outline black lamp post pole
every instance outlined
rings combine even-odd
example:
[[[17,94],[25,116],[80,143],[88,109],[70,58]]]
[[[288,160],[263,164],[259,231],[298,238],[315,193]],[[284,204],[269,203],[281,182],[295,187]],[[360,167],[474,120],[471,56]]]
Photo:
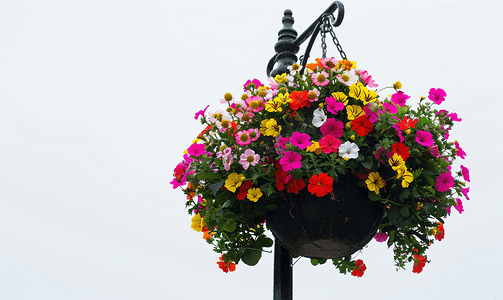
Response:
[[[331,15],[337,10],[338,14],[336,19],[331,23],[335,27],[339,26],[343,20],[344,12],[344,6],[340,1],[335,1],[297,38],[297,32],[293,27],[294,19],[292,15],[292,11],[288,9],[284,11],[284,16],[282,19],[283,27],[278,33],[278,40],[274,48],[276,53],[270,60],[267,66],[267,76],[274,76],[288,72],[288,67],[297,62],[297,53],[300,49],[300,45],[311,36],[312,37],[307,47],[306,52],[301,63],[305,67],[312,46],[315,39],[319,32],[324,16]],[[273,300],[289,300],[293,299],[293,280],[292,259],[288,251],[276,239],[274,253],[274,277]],[[273,69],[276,63],[277,67]]]

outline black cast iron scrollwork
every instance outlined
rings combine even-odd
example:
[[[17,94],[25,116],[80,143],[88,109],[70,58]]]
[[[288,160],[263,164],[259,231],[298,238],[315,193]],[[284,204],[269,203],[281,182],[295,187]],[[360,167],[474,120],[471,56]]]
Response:
[[[342,23],[344,15],[344,7],[342,3],[338,1],[334,1],[301,35],[297,37],[297,32],[293,27],[294,19],[292,16],[292,11],[288,9],[284,11],[284,16],[282,19],[283,27],[278,33],[278,41],[275,45],[276,54],[271,58],[267,66],[267,76],[271,77],[288,72],[288,67],[297,62],[297,55],[301,44],[311,36],[305,53],[301,58],[301,65],[304,67],[307,63],[308,58],[315,39],[322,29],[322,47],[326,53],[325,35],[328,31],[331,35],[333,40],[343,59],[347,58],[331,27],[337,27]],[[332,15],[337,9],[337,19]],[[277,64],[276,68],[273,67]]]

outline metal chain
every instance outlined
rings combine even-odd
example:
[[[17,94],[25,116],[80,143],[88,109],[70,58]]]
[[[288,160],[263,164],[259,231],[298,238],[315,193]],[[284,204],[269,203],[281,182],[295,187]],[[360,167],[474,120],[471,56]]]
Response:
[[[323,16],[322,24],[320,25],[321,29],[321,36],[322,44],[321,42],[322,52],[322,58],[326,58],[327,45],[326,44],[326,32],[329,32],[332,37],[332,39],[343,60],[347,60],[347,59],[346,55],[341,46],[330,23],[330,20],[334,17],[331,15],[327,15]]]

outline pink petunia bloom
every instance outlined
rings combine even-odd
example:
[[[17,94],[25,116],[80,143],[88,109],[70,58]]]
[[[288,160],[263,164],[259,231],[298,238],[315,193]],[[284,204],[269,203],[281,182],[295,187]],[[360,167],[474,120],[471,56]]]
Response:
[[[460,166],[462,175],[464,180],[468,182],[470,182],[470,176],[468,168],[467,168],[462,165]]]
[[[435,186],[436,190],[440,192],[444,192],[449,190],[453,187],[454,183],[454,179],[451,174],[452,173],[446,172],[444,172],[439,175],[436,180]]]
[[[363,109],[364,112],[366,116],[368,116],[369,121],[373,123],[375,123],[378,119],[378,114],[370,109],[368,106],[364,106]]]
[[[446,116],[449,117],[450,117],[452,121],[460,122],[463,120],[457,116],[457,113],[451,113]]]
[[[416,142],[417,142],[421,145],[428,147],[429,147],[433,146],[434,142],[432,138],[432,136],[430,132],[423,131],[418,129],[416,137]]]
[[[333,153],[337,153],[339,148],[342,143],[341,140],[337,139],[334,135],[326,135],[319,141],[320,149],[326,154]]]
[[[254,80],[249,80],[243,85],[244,91],[246,91],[251,89],[252,90],[258,89],[259,86],[263,86],[263,84],[257,79],[252,79]]]
[[[387,103],[385,103],[383,104],[384,110],[381,110],[381,107],[378,108],[378,113],[380,114],[387,113],[385,112],[393,114],[397,113],[397,107],[393,104]]]
[[[460,190],[464,197],[468,200],[470,200],[469,196],[468,195],[470,187],[466,187],[468,188],[461,188]]]
[[[317,85],[318,86],[324,86],[328,85],[329,81],[329,75],[327,72],[323,71],[320,72],[311,74],[311,76],[313,84]]]
[[[378,87],[378,84],[373,80],[371,74],[370,76],[366,70],[360,70],[360,76],[366,86],[369,87],[373,88],[374,87]]]
[[[399,126],[400,125],[394,124],[393,123],[392,128],[395,128],[397,131],[397,133],[400,139],[400,142],[403,143],[405,139],[404,138],[402,134],[402,131]]]
[[[381,233],[376,233],[374,237],[374,238],[376,241],[381,243],[386,241],[388,239],[388,235],[386,233],[380,232]]]
[[[299,154],[293,151],[286,151],[285,153],[284,151],[284,156],[280,159],[280,163],[282,167],[283,170],[287,172],[292,170],[294,169],[301,168],[301,164],[302,156]]]
[[[173,185],[173,189],[175,189],[181,186],[183,186],[187,184],[186,180],[188,176],[195,173],[195,171],[192,171],[188,172],[182,177],[179,179],[175,178],[169,183]]]
[[[428,99],[429,99],[439,105],[444,101],[446,96],[446,92],[442,89],[441,88],[435,89],[436,88],[431,88],[429,92],[429,94]]]
[[[196,120],[200,117],[198,116],[203,116],[204,118],[204,114],[209,106],[208,104],[205,109],[204,107],[204,109],[197,112],[196,113],[194,117],[195,121]]]
[[[391,100],[394,103],[402,107],[406,104],[406,100],[410,98],[411,97],[403,93],[403,91],[399,91],[392,95]]]
[[[451,208],[449,205],[447,208],[446,206],[446,210],[450,216],[451,212]]]
[[[305,133],[301,133],[296,131],[296,132],[293,133],[289,140],[292,145],[295,146],[299,147],[300,149],[304,149],[312,144],[310,140],[310,136],[309,135]]]
[[[340,137],[343,135],[343,131],[344,125],[342,121],[334,119],[335,118],[328,118],[326,122],[320,127],[321,133],[322,131],[323,136],[332,135],[335,137]]]
[[[189,155],[192,156],[196,157],[202,155],[207,154],[207,151],[205,150],[205,146],[206,145],[202,144],[193,143],[187,150]]]
[[[246,153],[241,154],[239,163],[242,165],[245,170],[247,170],[250,165],[255,166],[258,162],[260,158],[260,156],[250,149],[246,149],[245,152]]]
[[[344,105],[343,103],[338,101],[333,97],[331,96],[332,97],[328,97],[325,99],[327,106],[327,111],[331,112],[333,114],[337,114],[337,111],[343,110],[345,106]]]
[[[459,145],[458,141],[455,141],[456,153],[456,155],[462,158],[463,159],[465,159],[466,154],[463,150]]]
[[[457,211],[458,209],[459,214],[460,213],[461,215],[464,210],[463,205],[461,199],[457,198],[456,199],[457,205],[453,205],[453,206]]]
[[[438,145],[432,145],[434,146],[430,146],[429,149],[430,155],[431,153],[434,157],[438,157],[439,156]]]

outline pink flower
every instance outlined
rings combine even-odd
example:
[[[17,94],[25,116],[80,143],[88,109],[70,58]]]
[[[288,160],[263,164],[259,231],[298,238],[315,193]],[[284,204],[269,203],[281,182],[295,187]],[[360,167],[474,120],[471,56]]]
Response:
[[[457,116],[457,113],[451,113],[446,116],[449,117],[450,117],[452,121],[460,122],[463,120]]]
[[[343,131],[344,125],[342,121],[334,119],[335,118],[328,118],[326,122],[320,127],[321,133],[322,131],[323,136],[332,135],[335,137],[340,137],[343,135]]]
[[[382,111],[380,106],[378,109],[379,114],[382,114],[387,112],[393,114],[397,113],[397,107],[393,104],[388,103],[384,103],[383,106],[384,106],[384,110]]]
[[[461,188],[461,192],[467,200],[471,200],[470,199],[468,196],[469,190],[470,188],[468,187],[466,188]]]
[[[453,187],[454,183],[454,179],[451,174],[452,173],[446,172],[444,172],[439,175],[436,180],[435,186],[436,190],[440,192],[444,192],[449,190]]]
[[[364,112],[366,116],[368,116],[370,122],[375,123],[378,119],[378,114],[370,109],[368,106],[364,106],[363,109]]]
[[[434,142],[432,138],[432,136],[430,132],[423,131],[418,129],[416,137],[416,141],[421,145],[428,147],[429,147],[433,146]]]
[[[331,135],[327,135],[320,139],[319,144],[322,151],[327,154],[332,153],[337,153],[339,148],[342,143],[341,140],[337,139],[335,136]]]
[[[292,145],[295,146],[299,147],[300,149],[304,149],[312,144],[310,140],[310,136],[308,134],[304,133],[300,133],[296,131],[296,132],[293,133],[289,140]]]
[[[445,140],[448,140],[449,136],[450,136],[449,131],[446,131],[445,136]]]
[[[391,100],[394,103],[402,107],[406,104],[406,100],[410,98],[411,97],[403,93],[403,91],[399,91],[392,95]]]
[[[457,211],[458,209],[459,214],[460,213],[461,215],[464,210],[463,205],[461,199],[457,198],[456,199],[457,205],[453,205],[453,206]]]
[[[322,72],[310,74],[312,75],[311,76],[313,84],[317,85],[318,86],[324,86],[328,85],[329,81],[328,79],[329,75],[329,74],[324,71],[320,71]]]
[[[402,134],[402,131],[399,126],[400,125],[394,124],[393,123],[392,128],[395,128],[397,131],[397,133],[400,139],[400,142],[403,143],[405,139],[404,138]]]
[[[330,70],[335,68],[338,62],[334,57],[330,57],[332,58],[322,58],[320,62],[324,68],[325,66],[325,68]]]
[[[249,129],[247,132],[252,142],[258,140],[259,136],[260,138],[260,133],[258,129],[254,128],[253,129]]]
[[[378,87],[378,84],[373,80],[371,74],[370,76],[366,70],[360,70],[360,76],[364,83],[367,87]]]
[[[467,168],[462,165],[460,166],[462,175],[464,180],[468,182],[470,182],[470,176],[468,168]]]
[[[207,151],[205,150],[205,146],[206,145],[202,144],[193,143],[187,150],[189,155],[192,156],[196,157],[202,155],[207,154]]]
[[[434,157],[438,157],[439,156],[438,145],[432,145],[434,146],[430,146],[429,149],[430,155],[431,153]]]
[[[196,120],[200,117],[198,116],[204,116],[205,111],[206,111],[209,106],[210,105],[206,106],[206,108],[204,108],[204,109],[197,112],[196,113],[194,117],[195,121]]]
[[[441,88],[435,89],[436,88],[431,88],[429,92],[429,94],[428,98],[434,102],[438,105],[439,105],[444,101],[446,96],[446,92],[442,89]]]
[[[239,163],[242,165],[245,170],[247,170],[250,164],[254,167],[259,160],[260,158],[260,156],[250,149],[246,149],[244,154],[241,154]]]
[[[233,136],[235,136],[235,140],[239,145],[243,146],[248,145],[251,143],[251,139],[249,134],[248,131],[244,130],[238,132]]]
[[[376,241],[381,243],[386,241],[388,239],[388,235],[386,233],[380,232],[382,233],[376,233],[374,237],[374,238]]]
[[[244,87],[244,91],[251,90],[249,89],[253,90],[257,89],[260,86],[262,86],[261,82],[257,79],[253,79],[252,81],[248,80],[243,86]]]
[[[302,157],[301,155],[293,151],[285,151],[284,156],[280,159],[280,163],[281,165],[283,170],[287,172],[301,167],[301,163]]]
[[[327,110],[333,114],[337,114],[337,111],[344,109],[344,105],[343,103],[338,101],[333,97],[331,96],[332,97],[328,97],[325,99],[327,106]]]
[[[456,153],[456,155],[462,158],[463,159],[465,159],[466,154],[463,150],[459,145],[458,141],[455,141]]]

